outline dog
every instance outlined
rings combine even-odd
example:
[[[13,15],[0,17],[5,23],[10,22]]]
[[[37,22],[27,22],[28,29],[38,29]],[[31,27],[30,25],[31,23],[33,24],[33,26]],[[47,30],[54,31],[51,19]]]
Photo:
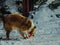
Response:
[[[26,17],[20,14],[10,14],[6,16],[1,16],[0,14],[0,18],[2,18],[4,27],[6,31],[6,39],[9,39],[9,35],[11,31],[12,32],[14,28],[18,28],[17,29],[20,33],[20,35],[24,38],[22,39],[27,39],[31,37],[32,36],[34,36],[35,29],[36,27],[31,20],[32,19],[29,19]]]

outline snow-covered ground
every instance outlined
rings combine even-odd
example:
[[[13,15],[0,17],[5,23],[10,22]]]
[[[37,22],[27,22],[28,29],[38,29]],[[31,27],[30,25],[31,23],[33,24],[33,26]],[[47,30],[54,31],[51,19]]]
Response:
[[[21,39],[19,34],[17,30],[16,32],[16,30],[11,32],[10,37],[11,38],[18,38],[18,40],[0,40],[0,45],[60,45],[60,18],[58,18],[54,15],[56,14],[60,14],[60,7],[57,8],[59,9],[54,9],[56,10],[52,11],[47,7],[48,3],[53,1],[54,0],[49,0],[47,3],[47,4],[41,6],[37,12],[36,10],[36,14],[35,14],[33,19],[32,19],[37,28],[36,28],[35,32],[35,36],[30,38],[31,39]],[[18,13],[17,8],[14,4],[15,3],[11,3],[14,1],[7,1],[7,5],[8,3],[10,7],[10,11],[13,13]],[[6,37],[4,28],[2,31],[3,25],[1,21],[0,23],[0,37],[3,36],[1,37]],[[52,14],[52,18],[51,16]]]

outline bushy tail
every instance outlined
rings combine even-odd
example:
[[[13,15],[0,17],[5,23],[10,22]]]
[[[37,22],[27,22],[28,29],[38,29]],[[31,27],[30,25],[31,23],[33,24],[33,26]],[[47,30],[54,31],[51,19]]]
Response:
[[[5,22],[4,15],[0,13],[0,21],[3,20],[1,21]]]
[[[0,17],[1,19],[5,17],[0,13]]]

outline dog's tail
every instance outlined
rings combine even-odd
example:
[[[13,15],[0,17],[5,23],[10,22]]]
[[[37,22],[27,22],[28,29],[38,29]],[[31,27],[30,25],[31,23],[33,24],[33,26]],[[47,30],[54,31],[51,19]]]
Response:
[[[0,21],[3,20],[1,21],[5,22],[5,17],[1,12],[0,15]]]
[[[0,17],[1,19],[5,17],[3,15],[0,11]]]

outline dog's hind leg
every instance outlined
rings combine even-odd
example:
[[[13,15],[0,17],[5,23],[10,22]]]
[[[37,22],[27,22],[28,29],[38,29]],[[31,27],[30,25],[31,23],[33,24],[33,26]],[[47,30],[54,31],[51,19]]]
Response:
[[[5,28],[6,32],[6,39],[10,39],[9,36],[10,32],[12,31],[12,27],[11,26],[7,26],[6,24]]]
[[[10,31],[7,30],[6,33],[6,39],[11,39],[9,37]]]

